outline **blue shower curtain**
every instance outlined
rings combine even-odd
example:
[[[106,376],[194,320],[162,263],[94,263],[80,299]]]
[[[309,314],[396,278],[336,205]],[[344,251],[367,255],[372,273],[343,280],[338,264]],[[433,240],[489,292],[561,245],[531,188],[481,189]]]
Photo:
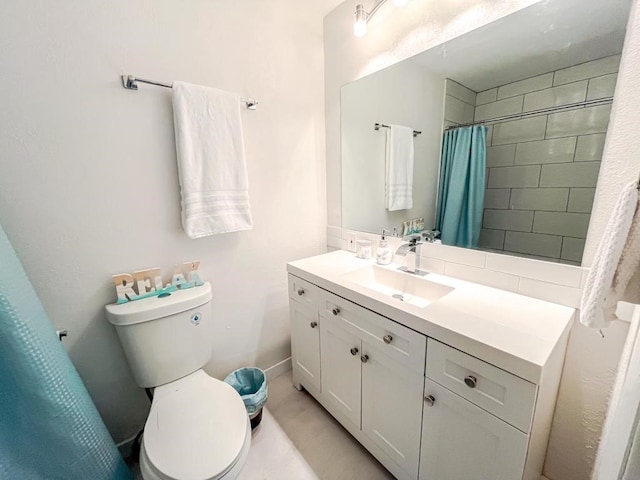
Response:
[[[39,480],[43,479],[70,480],[111,480],[130,479],[130,474],[56,333],[1,226],[0,227],[0,479]]]
[[[479,125],[457,128],[446,131],[444,137],[440,173],[440,181],[436,222],[436,230],[440,230],[442,243],[446,245],[477,248],[481,228],[484,202],[486,159],[486,137],[487,127]]]

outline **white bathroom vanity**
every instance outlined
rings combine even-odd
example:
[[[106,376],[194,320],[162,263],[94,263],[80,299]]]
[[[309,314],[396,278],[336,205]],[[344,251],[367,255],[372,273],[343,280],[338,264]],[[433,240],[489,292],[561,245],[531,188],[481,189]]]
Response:
[[[352,252],[338,251],[288,263],[293,375],[294,386],[305,389],[398,479],[443,480],[459,479],[540,480],[574,309],[512,293],[432,273],[421,277],[400,271],[397,264],[378,266],[375,261],[356,258]]]

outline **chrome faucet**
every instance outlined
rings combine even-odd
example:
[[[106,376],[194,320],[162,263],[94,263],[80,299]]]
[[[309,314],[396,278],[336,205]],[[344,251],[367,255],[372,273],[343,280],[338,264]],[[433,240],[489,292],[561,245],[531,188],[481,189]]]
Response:
[[[406,266],[398,268],[401,270],[412,274],[423,275],[427,273],[420,270],[420,246],[423,242],[418,242],[418,238],[412,238],[409,242],[399,246],[395,253],[396,255],[405,256],[406,258]]]

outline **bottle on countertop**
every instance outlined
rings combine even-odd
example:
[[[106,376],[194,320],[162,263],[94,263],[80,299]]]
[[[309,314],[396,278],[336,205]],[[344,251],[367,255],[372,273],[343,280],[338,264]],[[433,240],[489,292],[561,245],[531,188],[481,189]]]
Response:
[[[387,241],[385,236],[387,231],[383,228],[381,239],[378,246],[376,253],[376,260],[378,264],[382,265],[386,265],[390,263],[392,259],[393,255]]]

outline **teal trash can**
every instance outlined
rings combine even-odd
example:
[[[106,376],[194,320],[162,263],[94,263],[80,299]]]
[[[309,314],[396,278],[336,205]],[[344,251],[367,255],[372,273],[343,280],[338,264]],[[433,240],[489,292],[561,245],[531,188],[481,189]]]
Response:
[[[234,388],[240,395],[245,405],[251,424],[251,428],[253,429],[260,424],[262,417],[262,407],[266,404],[268,396],[267,380],[264,371],[256,367],[247,367],[236,370],[230,374],[223,380],[228,384]]]

